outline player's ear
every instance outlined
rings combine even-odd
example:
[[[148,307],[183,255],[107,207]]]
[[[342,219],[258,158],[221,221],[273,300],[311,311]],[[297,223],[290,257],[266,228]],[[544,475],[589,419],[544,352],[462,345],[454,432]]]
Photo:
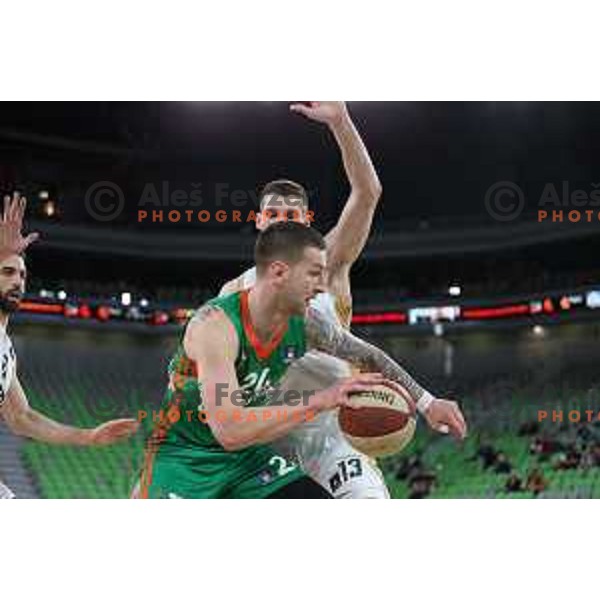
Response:
[[[283,261],[273,261],[269,266],[269,272],[272,278],[276,280],[280,280],[284,279],[288,276],[290,269],[289,264]]]

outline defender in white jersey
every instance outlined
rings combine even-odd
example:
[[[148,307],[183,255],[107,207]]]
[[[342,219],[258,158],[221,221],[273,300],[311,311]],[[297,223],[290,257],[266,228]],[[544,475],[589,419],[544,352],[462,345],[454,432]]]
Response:
[[[292,111],[328,126],[338,144],[350,186],[350,194],[336,226],[325,237],[327,248],[327,293],[318,295],[314,301],[316,307],[331,323],[346,329],[350,327],[352,308],[350,280],[350,269],[361,253],[368,237],[374,213],[381,195],[381,185],[367,151],[355,127],[343,102],[311,102],[291,105]],[[357,451],[348,444],[339,427],[336,414],[332,412],[318,418],[311,424],[305,424],[284,440],[277,441],[278,449],[296,458],[307,473],[337,498],[390,498],[382,475],[374,461]],[[308,196],[302,185],[286,180],[278,180],[265,185],[260,196],[260,212],[257,218],[257,228],[262,230],[278,220],[293,219],[309,226],[313,218],[308,209]],[[331,356],[312,351],[289,368],[284,384],[288,389],[303,390],[315,390],[327,387],[350,373],[348,364]],[[464,436],[466,429],[462,415],[455,402],[434,398],[431,394],[421,391],[422,395],[414,399],[418,407],[431,427],[445,433],[450,431],[458,437]],[[227,283],[220,292],[224,294],[251,287],[255,279],[254,268]]]
[[[31,408],[18,377],[15,351],[6,330],[10,315],[17,310],[25,290],[26,268],[22,253],[37,238],[37,234],[31,234],[24,238],[21,233],[22,220],[25,209],[25,199],[16,194],[12,201],[9,197],[4,199],[4,212],[0,222],[0,419],[4,420],[13,433],[53,444],[92,445],[102,445],[117,442],[133,434],[139,428],[135,419],[121,419],[108,422],[94,429],[82,429],[61,424],[48,418]],[[0,499],[15,497],[8,487],[0,481]]]

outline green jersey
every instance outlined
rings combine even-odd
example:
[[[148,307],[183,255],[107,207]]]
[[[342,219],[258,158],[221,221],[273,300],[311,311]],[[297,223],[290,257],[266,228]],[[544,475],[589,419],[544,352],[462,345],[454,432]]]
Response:
[[[188,358],[181,343],[169,364],[169,384],[159,416],[160,420],[149,440],[142,482],[143,495],[155,497],[265,497],[303,475],[299,468],[274,452],[269,446],[261,445],[248,447],[238,451],[226,451],[213,435],[209,422],[223,417],[219,410],[208,411],[203,403],[201,384],[198,380],[197,364]],[[221,309],[233,324],[239,341],[235,367],[241,393],[231,398],[235,405],[239,406],[239,419],[249,418],[243,408],[267,405],[270,398],[270,391],[280,382],[290,363],[306,353],[305,320],[298,316],[290,317],[285,327],[274,335],[273,339],[266,345],[259,343],[250,319],[248,305],[248,290],[209,300],[207,304]],[[234,392],[223,387],[218,392],[224,397]],[[274,409],[272,418],[281,418]]]

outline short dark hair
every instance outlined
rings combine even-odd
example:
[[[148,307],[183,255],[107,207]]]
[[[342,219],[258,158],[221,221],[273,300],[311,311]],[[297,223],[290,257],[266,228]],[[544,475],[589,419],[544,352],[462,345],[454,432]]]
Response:
[[[288,262],[297,262],[302,259],[306,247],[314,247],[320,250],[326,250],[326,244],[323,236],[314,228],[292,221],[274,223],[259,234],[255,247],[255,261],[257,272],[261,273],[270,262],[281,260]]]
[[[266,196],[274,195],[280,197],[296,197],[301,199],[305,209],[308,209],[308,194],[305,188],[300,184],[290,180],[280,179],[267,183],[262,189],[259,196],[260,208],[262,211],[262,205]]]

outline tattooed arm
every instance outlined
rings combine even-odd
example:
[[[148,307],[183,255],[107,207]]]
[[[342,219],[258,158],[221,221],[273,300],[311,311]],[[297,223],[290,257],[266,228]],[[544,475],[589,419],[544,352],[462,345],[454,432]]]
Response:
[[[457,438],[462,439],[466,434],[466,426],[464,418],[456,402],[435,398],[428,392],[400,365],[382,350],[355,336],[311,307],[307,313],[306,328],[308,343],[311,347],[345,360],[363,370],[380,373],[389,380],[399,383],[409,392],[417,407],[432,428],[445,433],[449,431]]]

